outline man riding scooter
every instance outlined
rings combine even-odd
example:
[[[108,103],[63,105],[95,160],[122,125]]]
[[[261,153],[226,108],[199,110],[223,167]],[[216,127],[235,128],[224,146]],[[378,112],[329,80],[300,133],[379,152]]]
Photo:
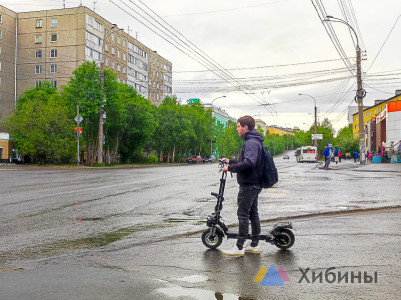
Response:
[[[222,171],[237,173],[237,181],[240,186],[237,199],[238,207],[237,213],[239,224],[239,230],[237,242],[232,249],[222,251],[223,255],[242,256],[247,252],[259,254],[261,251],[258,245],[261,231],[260,222],[258,211],[258,196],[261,191],[262,187],[259,182],[258,169],[260,164],[261,156],[262,144],[264,140],[263,136],[255,130],[255,120],[250,116],[242,116],[237,123],[237,132],[243,138],[245,143],[242,149],[238,161],[225,158],[222,159],[229,164],[223,167]],[[252,235],[252,243],[244,249],[244,245],[249,229],[249,220],[251,223]]]

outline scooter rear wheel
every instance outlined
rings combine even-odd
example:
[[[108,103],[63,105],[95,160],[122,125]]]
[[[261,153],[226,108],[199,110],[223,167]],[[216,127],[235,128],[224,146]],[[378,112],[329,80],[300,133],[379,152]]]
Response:
[[[214,235],[212,235],[211,230],[211,228],[209,228],[203,232],[201,237],[203,244],[207,247],[211,249],[215,249],[221,245],[223,238],[220,232],[216,231]]]
[[[279,233],[279,235],[275,235],[275,245],[279,248],[283,250],[290,249],[288,248],[292,247],[295,241],[295,237],[292,231],[288,229],[281,229]]]

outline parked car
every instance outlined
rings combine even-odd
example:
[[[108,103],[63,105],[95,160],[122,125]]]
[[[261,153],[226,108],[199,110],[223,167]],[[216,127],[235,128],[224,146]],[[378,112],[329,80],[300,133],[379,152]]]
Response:
[[[210,163],[208,162],[213,163],[216,161],[216,157],[213,155],[207,155],[209,156],[205,156],[203,159],[203,163]]]
[[[203,160],[201,156],[192,156],[187,158],[187,162],[190,163],[194,164],[201,163]]]
[[[283,157],[283,159],[289,159],[289,155],[285,154]]]

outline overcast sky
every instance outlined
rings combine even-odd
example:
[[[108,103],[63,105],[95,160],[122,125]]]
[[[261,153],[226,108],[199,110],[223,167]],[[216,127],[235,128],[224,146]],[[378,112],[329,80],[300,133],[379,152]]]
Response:
[[[387,99],[395,95],[395,89],[401,89],[401,68],[401,0],[395,0],[312,0],[221,0],[217,1],[147,0],[65,0],[65,7],[76,7],[81,3],[126,31],[150,48],[154,50],[173,63],[173,91],[183,104],[189,98],[200,98],[203,103],[209,103],[217,97],[227,96],[216,100],[214,104],[223,108],[233,117],[249,114],[263,120],[270,125],[307,129],[314,123],[314,100],[308,96],[298,96],[302,93],[314,97],[317,103],[319,121],[328,118],[337,130],[347,125],[347,106],[356,105],[353,100],[356,94],[356,65],[355,36],[344,23],[331,23],[346,58],[342,59],[332,41],[334,34],[329,35],[320,19],[323,14],[346,20],[356,32],[363,54],[362,69],[364,73],[363,82],[366,93],[364,105],[372,105],[376,99]],[[63,0],[41,0],[35,1],[17,0],[6,0],[1,4],[17,12],[59,8],[63,8]],[[143,10],[156,18],[151,19]],[[146,16],[146,21],[140,15]]]

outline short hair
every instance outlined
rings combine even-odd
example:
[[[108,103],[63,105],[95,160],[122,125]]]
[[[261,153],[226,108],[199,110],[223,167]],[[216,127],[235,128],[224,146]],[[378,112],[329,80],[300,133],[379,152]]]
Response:
[[[255,119],[254,121],[253,117],[246,115],[248,116],[244,116],[240,118],[239,118],[237,122],[243,127],[245,127],[247,124],[249,132],[255,128]]]

